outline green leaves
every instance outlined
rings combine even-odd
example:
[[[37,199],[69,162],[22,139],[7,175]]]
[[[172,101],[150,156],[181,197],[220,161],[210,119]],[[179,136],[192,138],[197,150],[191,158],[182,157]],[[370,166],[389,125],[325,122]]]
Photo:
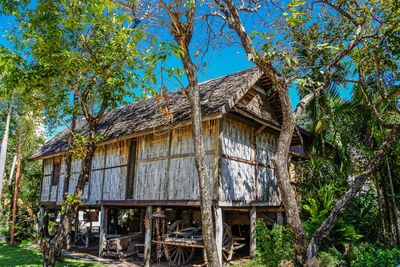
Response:
[[[267,225],[262,221],[258,220],[256,224],[257,246],[257,258],[258,262],[257,266],[266,266],[270,267],[284,265],[290,265],[294,260],[294,251],[291,237],[291,233],[288,227],[283,226],[278,224],[273,225],[272,229],[269,229]],[[288,264],[281,264],[283,263],[290,263]]]
[[[306,1],[296,0],[292,0],[292,2],[288,4],[287,8],[287,12],[283,12],[283,16],[287,17],[285,18],[286,21],[290,27],[294,27],[302,25],[304,21],[304,17],[305,13],[301,11],[301,7],[305,5]]]

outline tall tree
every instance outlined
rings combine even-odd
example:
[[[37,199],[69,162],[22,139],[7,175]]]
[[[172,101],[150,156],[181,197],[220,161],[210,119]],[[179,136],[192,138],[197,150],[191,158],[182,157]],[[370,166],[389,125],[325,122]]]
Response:
[[[55,262],[64,246],[67,233],[81,201],[84,186],[88,181],[91,170],[91,162],[96,148],[96,144],[101,138],[98,128],[106,112],[125,102],[126,97],[133,96],[132,89],[141,85],[145,88],[149,80],[155,80],[151,71],[156,61],[156,57],[152,55],[152,49],[141,50],[141,42],[146,38],[145,27],[140,27],[138,21],[122,12],[119,7],[110,1],[42,1],[20,19],[24,29],[23,36],[27,46],[34,59],[31,69],[35,80],[30,82],[40,90],[40,95],[49,101],[46,107],[48,115],[53,116],[57,114],[66,120],[72,120],[69,152],[73,158],[81,160],[81,171],[73,195],[66,195],[62,205],[61,221],[56,234],[49,242],[42,240],[43,266],[54,266]],[[67,156],[67,171],[71,163],[71,157]],[[75,118],[77,127],[73,126]],[[61,112],[57,110],[61,106]]]
[[[3,179],[5,175],[5,169],[6,163],[7,151],[9,135],[10,124],[12,113],[12,99],[11,99],[8,104],[8,110],[4,130],[0,151],[0,206],[1,204],[2,195],[3,187]]]
[[[0,101],[5,102],[7,106],[7,113],[3,132],[1,145],[0,152],[0,206],[1,202],[3,189],[3,179],[5,174],[5,170],[9,137],[10,128],[10,124],[12,116],[14,101],[14,96],[16,89],[18,85],[16,77],[20,74],[19,71],[19,67],[21,62],[21,58],[17,54],[12,52],[8,49],[0,46]]]
[[[283,116],[274,163],[277,170],[278,182],[289,226],[292,230],[298,265],[304,264],[306,260],[315,256],[322,241],[331,231],[339,218],[369,176],[380,164],[399,132],[399,120],[398,111],[393,98],[388,97],[396,90],[392,87],[382,91],[382,95],[396,114],[387,122],[377,114],[378,121],[388,129],[385,140],[366,166],[360,169],[346,193],[338,199],[328,217],[312,235],[312,239],[308,242],[300,217],[298,204],[291,186],[288,170],[288,154],[293,133],[299,118],[311,101],[323,95],[330,86],[343,85],[349,76],[349,68],[345,65],[359,66],[361,62],[356,59],[356,54],[374,51],[373,47],[379,47],[382,41],[398,35],[399,28],[393,23],[399,19],[390,13],[383,1],[350,2],[338,1],[313,1],[308,4],[298,0],[291,1],[286,6],[280,7],[278,3],[272,2],[264,6],[258,1],[241,1],[235,4],[233,0],[215,0],[218,10],[212,6],[212,14],[223,18],[235,32],[248,56],[273,83],[281,103]],[[256,30],[249,33],[249,25],[242,23],[244,14],[253,14],[257,17],[262,17],[262,12],[270,14],[272,9],[279,14],[271,26],[279,31],[258,33]],[[302,97],[293,112],[289,92],[291,86],[299,89]],[[393,55],[394,50],[388,44],[386,52]],[[258,39],[263,44],[259,50],[255,44]],[[391,8],[397,6],[396,1],[390,1]],[[376,102],[371,101],[370,108],[374,108]],[[380,60],[378,64],[385,64],[385,60]],[[362,78],[362,71],[357,73]],[[388,17],[382,16],[382,12]],[[275,46],[280,46],[279,50]]]
[[[205,161],[205,153],[203,141],[203,136],[201,115],[200,96],[199,84],[197,74],[197,65],[193,62],[190,47],[194,32],[196,9],[198,4],[196,0],[184,1],[180,0],[169,3],[159,0],[160,5],[167,15],[169,19],[167,25],[180,51],[179,56],[185,72],[188,82],[188,86],[182,90],[185,91],[190,104],[191,110],[192,130],[195,160],[198,176],[201,206],[201,215],[202,237],[206,252],[209,266],[221,266],[222,255],[218,255],[213,222],[212,203],[212,196],[210,190],[211,180],[210,173]]]
[[[18,196],[19,194],[19,182],[21,174],[21,170],[22,150],[22,144],[21,137],[19,134],[18,141],[17,156],[16,169],[16,173],[14,189],[13,210],[12,220],[11,233],[11,244],[14,245],[15,243],[15,231],[17,215]]]

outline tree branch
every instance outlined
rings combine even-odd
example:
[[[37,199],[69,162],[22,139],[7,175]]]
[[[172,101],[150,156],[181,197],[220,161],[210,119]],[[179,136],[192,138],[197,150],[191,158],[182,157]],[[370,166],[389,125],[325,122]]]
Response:
[[[380,148],[376,153],[372,160],[368,164],[364,171],[355,176],[354,180],[345,194],[340,197],[329,215],[316,231],[314,233],[311,239],[307,251],[307,255],[309,259],[315,256],[318,250],[318,248],[321,244],[323,239],[331,232],[338,220],[340,215],[342,215],[345,210],[351,201],[357,194],[361,189],[368,177],[370,175],[378,168],[387,152],[390,150],[391,146],[396,139],[399,133],[399,127],[398,125],[392,129],[389,135],[386,136],[384,141]]]
[[[367,100],[367,105],[370,109],[372,112],[373,117],[375,118],[382,127],[391,129],[399,125],[385,122],[380,115],[375,106],[373,103],[371,96],[367,91],[367,85],[362,75],[360,67],[358,67],[359,77],[359,82],[361,89],[363,92],[365,96],[366,102]]]
[[[328,0],[320,0],[315,2],[317,3],[319,2],[325,4],[333,8],[334,9],[356,26],[357,26],[361,25],[356,21],[356,19],[352,17],[349,13],[342,9],[340,6],[336,5],[330,1]]]

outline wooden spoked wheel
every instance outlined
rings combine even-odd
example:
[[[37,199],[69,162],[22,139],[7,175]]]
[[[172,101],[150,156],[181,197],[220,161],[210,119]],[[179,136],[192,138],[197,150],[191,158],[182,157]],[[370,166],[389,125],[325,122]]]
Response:
[[[136,242],[131,242],[128,247],[126,251],[128,251],[126,252],[133,255],[137,255],[138,254],[138,250],[136,246]]]
[[[164,249],[166,257],[170,264],[174,265],[175,266],[182,266],[187,264],[191,261],[193,257],[195,252],[195,248],[194,247],[190,247],[171,245],[164,245]]]
[[[177,221],[176,221],[170,226],[168,230],[167,235],[170,238],[185,238],[189,235],[193,233],[193,229],[190,224],[189,221],[185,220],[179,220]]]
[[[193,257],[195,253],[195,247],[190,247],[183,245],[182,246],[178,245],[170,245],[164,244],[164,249],[166,258],[169,262],[171,264],[175,266],[181,266],[189,263]],[[190,238],[191,235],[195,234],[196,229],[191,226],[188,221],[182,220],[178,220],[172,224],[169,228],[168,233],[168,238],[177,240],[186,238]]]
[[[229,262],[232,259],[234,247],[234,242],[233,235],[231,231],[231,227],[228,224],[224,223],[223,228],[222,251],[223,257],[225,262]]]

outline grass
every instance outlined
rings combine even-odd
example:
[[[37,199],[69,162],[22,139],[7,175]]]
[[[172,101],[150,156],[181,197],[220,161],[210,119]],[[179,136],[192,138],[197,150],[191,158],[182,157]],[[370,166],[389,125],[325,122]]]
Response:
[[[31,267],[42,266],[42,258],[41,253],[39,250],[31,248],[25,245],[21,245],[11,246],[3,242],[0,245],[0,266],[29,266]],[[89,267],[101,267],[105,265],[98,263],[93,263],[82,261],[77,260],[69,258],[63,258],[63,260],[55,265],[58,267],[66,266]]]

